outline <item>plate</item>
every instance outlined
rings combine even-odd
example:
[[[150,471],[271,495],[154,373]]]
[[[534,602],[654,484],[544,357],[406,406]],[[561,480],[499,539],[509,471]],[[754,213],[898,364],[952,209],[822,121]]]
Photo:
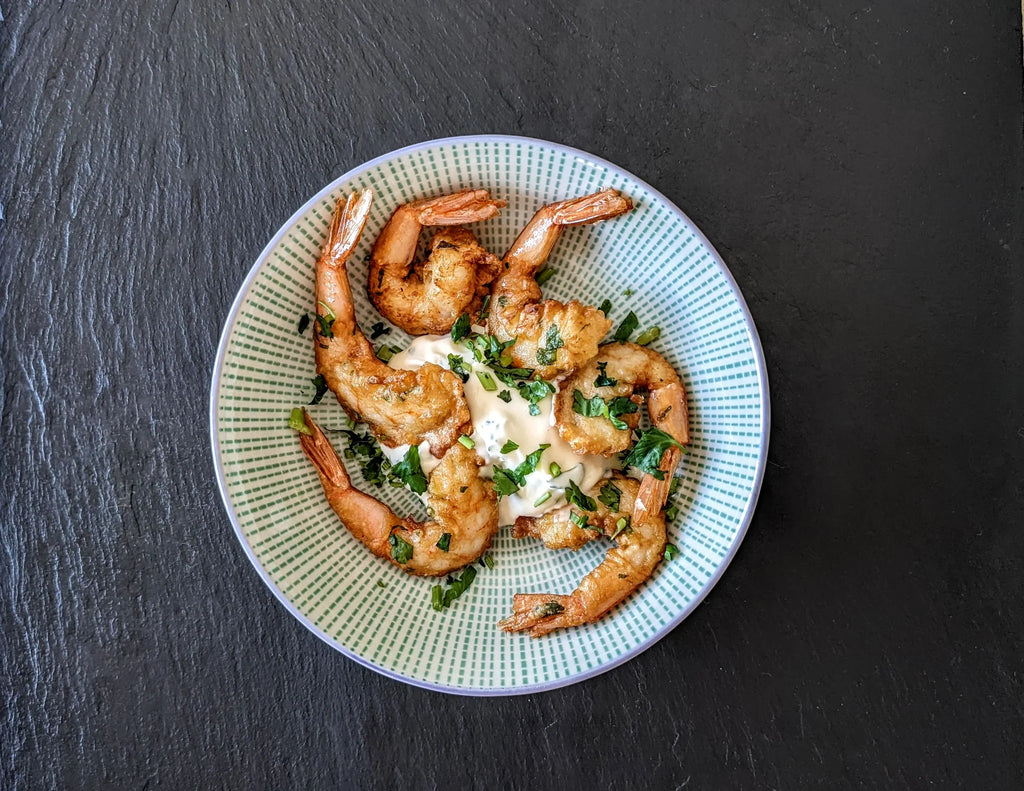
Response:
[[[735,554],[752,516],[765,468],[769,425],[768,389],[762,350],[747,306],[720,256],[685,214],[645,182],[605,160],[561,145],[521,137],[475,136],[429,141],[384,155],[345,174],[312,198],[275,234],[241,286],[223,330],[212,378],[210,416],[214,463],[222,497],[241,544],[261,577],[285,607],[318,637],[361,664],[407,683],[450,693],[488,695],[527,693],[563,686],[604,672],[636,656],[680,623],[708,593]],[[498,218],[472,226],[484,246],[500,255],[541,205],[610,186],[631,197],[637,208],[618,219],[565,231],[548,262],[556,273],[544,286],[545,297],[598,303],[610,298],[616,324],[632,309],[643,326],[660,325],[662,336],[654,345],[680,372],[689,394],[692,438],[675,501],[680,511],[668,534],[682,555],[660,565],[645,585],[596,624],[559,631],[539,639],[499,631],[495,622],[510,613],[515,592],[568,593],[603,557],[608,542],[595,541],[578,552],[545,550],[537,541],[512,539],[507,528],[500,531],[491,549],[494,568],[481,568],[468,592],[443,613],[431,609],[431,580],[412,577],[372,555],[344,529],[325,501],[318,479],[287,423],[290,410],[311,400],[315,370],[310,330],[298,334],[299,316],[313,308],[314,267],[336,200],[354,189],[373,188],[374,204],[350,271],[360,325],[365,329],[380,319],[366,297],[364,258],[394,207],[409,200],[480,186],[509,202]],[[330,395],[310,411],[324,427],[345,428],[345,414]],[[410,492],[387,494],[399,514],[422,507]],[[404,346],[409,338],[394,328],[387,344]]]

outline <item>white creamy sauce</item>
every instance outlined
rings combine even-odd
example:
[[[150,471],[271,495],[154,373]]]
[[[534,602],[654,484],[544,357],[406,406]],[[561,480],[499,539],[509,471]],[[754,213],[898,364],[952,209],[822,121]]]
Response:
[[[550,445],[543,452],[534,472],[526,476],[526,484],[513,494],[499,499],[499,524],[510,525],[520,516],[538,516],[566,505],[565,492],[570,479],[586,492],[617,467],[616,460],[593,455],[578,455],[559,436],[554,426],[553,397],[549,396],[539,402],[540,415],[529,415],[529,403],[514,389],[494,379],[498,386],[494,391],[486,390],[476,375],[476,371],[492,373],[485,364],[477,362],[469,348],[452,342],[450,336],[423,336],[414,339],[407,349],[394,355],[388,363],[392,368],[415,370],[427,361],[449,369],[448,354],[460,355],[470,376],[464,388],[474,427],[471,437],[475,444],[474,449],[486,465],[481,470],[482,477],[493,478],[495,466],[513,470],[544,443]],[[419,445],[419,458],[424,472],[428,477],[438,462],[425,441]],[[392,464],[404,459],[409,446],[381,447]],[[502,454],[501,449],[510,440],[518,445],[517,449]],[[497,396],[503,389],[510,392],[511,400],[507,403]],[[552,462],[562,470],[556,477],[551,474]],[[537,504],[546,492],[551,495],[544,502]]]

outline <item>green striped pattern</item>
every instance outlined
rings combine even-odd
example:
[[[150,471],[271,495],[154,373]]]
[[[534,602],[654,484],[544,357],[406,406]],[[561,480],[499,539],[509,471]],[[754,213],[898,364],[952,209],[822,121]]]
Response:
[[[211,409],[216,463],[226,504],[250,557],[284,603],[317,634],[360,662],[412,683],[467,694],[517,693],[561,685],[602,671],[637,653],[671,628],[699,601],[732,556],[747,525],[761,481],[767,441],[767,393],[760,347],[740,296],[720,259],[688,220],[650,187],[611,165],[577,151],[523,138],[487,137],[435,141],[385,156],[343,177],[293,217],[260,258],[238,298],[223,337],[213,384]],[[609,222],[566,231],[549,261],[557,274],[545,285],[545,296],[563,300],[577,298],[596,304],[610,298],[616,323],[632,309],[642,326],[661,325],[661,338],[652,345],[680,370],[690,397],[692,444],[676,499],[680,513],[669,532],[683,556],[661,565],[643,588],[598,623],[536,639],[500,632],[494,624],[509,613],[514,592],[567,593],[602,560],[607,543],[595,542],[579,551],[548,551],[532,540],[514,541],[504,528],[492,547],[494,569],[481,568],[470,590],[441,614],[430,609],[431,580],[412,578],[373,556],[344,529],[326,503],[317,478],[286,421],[292,407],[307,403],[315,390],[311,328],[299,337],[296,328],[301,313],[313,310],[313,268],[336,200],[354,189],[372,187],[376,198],[351,274],[362,328],[380,319],[365,297],[365,266],[360,264],[390,212],[402,202],[470,187],[485,187],[509,203],[498,218],[473,227],[486,247],[501,253],[542,204],[608,187],[617,188],[635,201],[635,211]],[[310,412],[325,428],[345,428],[345,415],[330,394]],[[389,488],[385,496],[398,513],[424,513],[414,496]],[[381,341],[400,346],[408,340],[397,328]]]

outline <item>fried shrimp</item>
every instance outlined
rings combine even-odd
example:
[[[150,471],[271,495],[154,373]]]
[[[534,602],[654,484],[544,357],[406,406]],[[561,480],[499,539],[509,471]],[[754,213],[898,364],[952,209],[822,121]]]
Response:
[[[354,305],[347,270],[347,261],[356,246],[366,220],[372,198],[370,189],[359,195],[354,193],[345,201],[338,201],[328,238],[316,267],[317,322],[314,337],[316,368],[347,413],[355,420],[367,423],[380,442],[391,447],[428,441],[433,455],[440,459],[462,433],[472,433],[471,418],[460,378],[450,371],[429,363],[414,371],[392,369],[375,356],[373,347],[356,325]]]
[[[561,382],[554,404],[555,423],[560,436],[579,454],[588,453],[609,456],[627,449],[639,420],[638,405],[642,402],[636,391],[648,391],[648,410],[653,424],[683,444],[688,444],[689,435],[686,393],[680,378],[672,366],[657,352],[632,343],[609,343],[601,347],[592,359]]]
[[[601,564],[583,578],[576,589],[569,595],[541,594],[516,594],[513,599],[513,614],[498,623],[507,632],[525,631],[536,638],[558,629],[595,622],[647,580],[664,555],[667,540],[664,516],[660,512],[662,504],[652,511],[653,501],[641,507],[640,498],[650,495],[639,481],[617,474],[590,492],[593,511],[566,507],[539,517],[520,517],[514,526],[513,536],[540,538],[548,548],[578,548],[601,535],[613,538],[617,544],[607,552]],[[611,486],[619,500],[611,506],[597,496]],[[574,523],[570,515],[586,521],[587,528]]]
[[[424,226],[455,226],[494,217],[506,201],[491,199],[487,190],[465,190],[449,195],[404,204],[396,209],[378,237],[372,252],[367,286],[370,299],[382,315],[411,335],[438,334],[447,333],[461,313],[478,311],[491,283],[498,271],[499,259],[481,246],[472,232],[460,227],[443,228],[434,236],[427,259],[414,265],[413,261],[419,236]]]
[[[354,487],[344,465],[322,431],[308,414],[304,414],[305,425],[311,433],[299,435],[302,449],[316,469],[328,502],[349,532],[375,554],[412,574],[424,576],[440,576],[456,570],[478,559],[488,548],[498,528],[498,514],[496,496],[491,483],[479,477],[480,461],[475,453],[458,443],[453,445],[430,475],[427,487],[427,506],[433,520],[425,522],[399,517],[385,504]]]
[[[541,290],[536,280],[536,274],[546,260],[565,227],[589,224],[621,215],[632,208],[632,202],[611,188],[590,195],[547,205],[538,211],[519,235],[503,259],[499,275],[493,284],[488,328],[501,342],[516,341],[510,350],[514,366],[535,369],[537,377],[548,379],[581,366],[595,354],[601,339],[611,327],[611,323],[600,310],[573,300],[565,304],[552,300],[541,300]]]

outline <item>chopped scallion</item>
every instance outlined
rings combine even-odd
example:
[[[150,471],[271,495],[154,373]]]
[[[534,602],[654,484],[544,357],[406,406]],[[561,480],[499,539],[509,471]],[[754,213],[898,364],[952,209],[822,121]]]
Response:
[[[550,491],[544,493],[533,503],[534,507],[538,507],[549,500],[552,496]]]
[[[499,388],[491,374],[485,371],[475,371],[477,377],[485,391],[491,392],[495,391]]]
[[[468,449],[472,449],[475,448],[475,442],[472,438],[468,436],[463,434],[458,439],[459,443]]]
[[[639,335],[636,340],[636,343],[641,346],[646,346],[655,340],[660,337],[661,331],[659,326],[652,326]]]

